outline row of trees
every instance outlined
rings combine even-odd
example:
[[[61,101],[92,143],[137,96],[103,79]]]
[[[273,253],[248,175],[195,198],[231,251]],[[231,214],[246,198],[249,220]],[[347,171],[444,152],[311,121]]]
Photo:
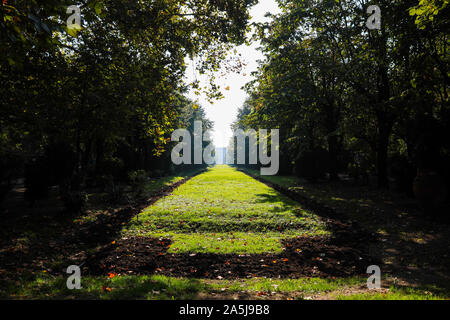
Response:
[[[74,199],[87,186],[96,184],[102,176],[108,175],[118,179],[125,179],[128,171],[140,169],[162,172],[171,170],[170,153],[170,135],[173,130],[180,127],[192,127],[194,120],[204,120],[205,130],[213,125],[205,119],[203,109],[185,97],[190,84],[199,91],[198,83],[188,84],[184,83],[185,59],[196,55],[200,73],[216,70],[231,45],[244,43],[247,29],[248,9],[255,1],[219,0],[159,0],[153,1],[131,0],[124,1],[106,0],[81,1],[35,0],[31,1],[3,0],[0,5],[0,194],[5,195],[14,179],[25,175],[30,201],[43,196],[48,186],[59,185],[64,199]],[[67,8],[72,5],[79,6],[82,16],[82,25],[67,25]],[[212,84],[204,90],[213,98],[220,95]]]
[[[235,127],[246,128],[280,128],[280,148],[281,174],[294,171],[314,181],[328,172],[330,179],[338,179],[339,172],[348,172],[357,177],[376,175],[379,187],[387,187],[391,178],[395,179],[402,190],[411,192],[416,171],[424,177],[428,194],[444,188],[438,175],[449,181],[450,173],[447,165],[450,159],[450,122],[448,65],[449,61],[448,47],[449,13],[448,1],[409,0],[385,1],[310,0],[304,1],[278,0],[282,12],[274,17],[272,23],[260,24],[256,38],[261,41],[266,58],[260,65],[255,80],[246,87],[250,97],[241,109]],[[381,9],[381,29],[370,30],[366,27],[367,7],[376,3]]]

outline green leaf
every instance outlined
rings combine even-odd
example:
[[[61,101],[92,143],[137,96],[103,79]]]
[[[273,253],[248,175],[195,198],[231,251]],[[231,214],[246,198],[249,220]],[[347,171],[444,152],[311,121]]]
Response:
[[[79,30],[80,32],[83,28],[80,25],[76,24],[75,24],[68,26],[66,29],[68,34],[72,36],[73,37],[77,37]]]
[[[103,7],[102,3],[98,2],[95,5],[94,9],[96,13],[96,14],[100,15],[102,13]]]

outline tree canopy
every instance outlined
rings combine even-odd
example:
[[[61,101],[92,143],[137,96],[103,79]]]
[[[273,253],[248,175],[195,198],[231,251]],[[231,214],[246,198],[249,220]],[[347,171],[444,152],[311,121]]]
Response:
[[[83,181],[101,167],[101,163],[109,159],[127,157],[118,154],[126,147],[128,153],[142,153],[142,147],[148,148],[146,164],[156,166],[151,160],[167,155],[170,133],[180,125],[187,125],[186,109],[198,109],[190,117],[206,120],[201,108],[184,97],[189,87],[206,91],[210,98],[221,97],[212,78],[210,88],[200,88],[198,83],[185,83],[186,59],[195,55],[200,73],[212,73],[217,70],[232,45],[242,44],[246,38],[249,7],[254,4],[254,0],[239,1],[233,0],[163,0],[149,1],[139,0],[117,1],[110,0],[78,1],[37,0],[31,1],[5,0],[0,3],[0,123],[2,166],[2,179],[13,174],[8,168],[11,162],[26,164],[48,154],[50,150],[65,150],[56,156],[60,160],[72,163],[63,175],[64,179]],[[81,25],[74,25],[69,19],[73,13],[68,7],[75,5],[81,11]]]
[[[410,1],[377,1],[381,10],[381,29],[369,30],[365,23],[369,16],[366,11],[371,1],[297,1],[281,0],[277,2],[283,11],[273,17],[273,22],[259,25],[259,31],[256,37],[261,41],[266,58],[260,65],[255,81],[246,86],[250,97],[239,116],[238,123],[244,127],[277,127],[281,129],[283,140],[281,151],[287,159],[285,168],[288,172],[294,163],[305,163],[304,154],[324,150],[329,153],[327,169],[331,178],[336,178],[339,171],[352,170],[358,173],[377,173],[379,186],[387,186],[389,173],[394,164],[393,158],[402,158],[404,168],[408,165],[429,170],[445,170],[443,164],[449,155],[449,144],[443,137],[444,131],[448,131],[449,110],[448,99],[448,19],[444,18],[448,10],[446,2]]]

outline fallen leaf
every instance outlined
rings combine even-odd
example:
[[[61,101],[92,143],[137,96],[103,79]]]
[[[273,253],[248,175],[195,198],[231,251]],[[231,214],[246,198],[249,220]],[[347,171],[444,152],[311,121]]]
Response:
[[[105,291],[111,292],[112,290],[110,287],[102,286],[102,290]]]

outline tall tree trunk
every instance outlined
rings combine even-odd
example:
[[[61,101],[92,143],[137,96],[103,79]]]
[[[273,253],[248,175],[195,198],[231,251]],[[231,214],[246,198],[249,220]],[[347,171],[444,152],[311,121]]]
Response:
[[[390,130],[387,130],[387,128],[383,129],[380,126],[380,131],[378,139],[377,148],[377,163],[378,187],[383,188],[388,187],[388,172],[387,163],[388,153],[388,149]]]
[[[380,62],[378,68],[377,86],[378,88],[378,102],[376,111],[378,124],[377,159],[378,187],[383,188],[388,187],[388,172],[387,163],[389,139],[394,121],[393,115],[389,112],[390,84],[389,82],[388,67],[386,63],[387,52],[387,42],[385,33],[383,29],[380,41]]]
[[[338,165],[339,147],[339,143],[337,134],[339,114],[339,110],[335,106],[334,100],[328,99],[328,103],[324,105],[325,115],[325,126],[328,133],[327,141],[328,145],[328,149],[330,165],[329,168],[330,180],[333,181],[339,180],[338,173]]]
[[[105,150],[104,141],[101,139],[97,139],[96,144],[96,158],[95,167],[96,174],[100,173],[102,169],[103,164],[105,157]]]
[[[330,161],[330,180],[333,181],[339,180],[338,173],[338,153],[339,155],[338,139],[337,135],[333,134],[334,135],[329,136],[327,140],[328,140],[329,157]]]

